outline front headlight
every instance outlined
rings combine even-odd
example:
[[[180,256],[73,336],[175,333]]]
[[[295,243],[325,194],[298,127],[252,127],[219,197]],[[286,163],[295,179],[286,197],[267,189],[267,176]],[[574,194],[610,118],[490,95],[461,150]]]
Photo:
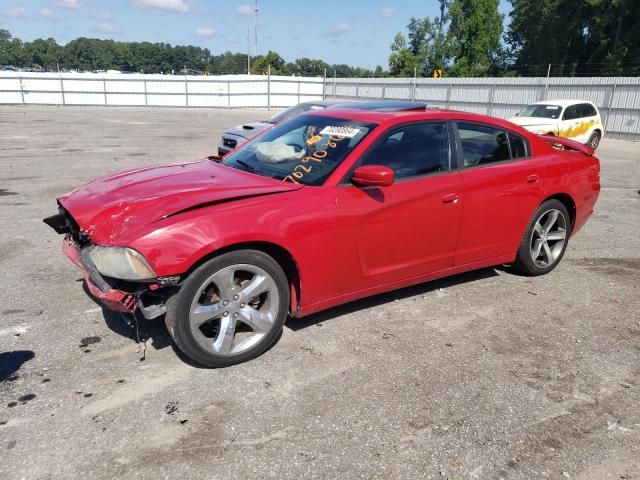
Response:
[[[157,276],[145,258],[139,253],[131,248],[121,247],[107,247],[95,246],[90,252],[91,259],[99,272],[103,275],[119,279],[132,281],[152,279]]]

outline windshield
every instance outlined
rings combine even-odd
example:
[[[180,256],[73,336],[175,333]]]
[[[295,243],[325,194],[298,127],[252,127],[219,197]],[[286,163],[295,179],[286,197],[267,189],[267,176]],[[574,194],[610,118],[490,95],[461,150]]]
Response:
[[[526,107],[517,115],[520,117],[533,117],[554,119],[558,119],[562,111],[562,107],[557,105],[546,105],[534,104]]]
[[[376,125],[352,120],[309,114],[298,116],[276,126],[242,146],[224,159],[223,164],[241,170],[284,181],[308,185],[321,185],[344,159]]]
[[[266,123],[275,124],[279,123],[300,113],[311,110],[323,109],[323,106],[307,103],[302,103],[288,108],[281,112],[271,117],[265,121]]]

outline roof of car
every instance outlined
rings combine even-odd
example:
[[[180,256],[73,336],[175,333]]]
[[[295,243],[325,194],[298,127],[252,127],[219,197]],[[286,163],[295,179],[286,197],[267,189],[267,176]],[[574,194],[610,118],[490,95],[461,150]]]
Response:
[[[328,107],[342,102],[339,100],[333,99],[329,99],[331,100],[316,100],[312,101],[302,102],[301,105],[306,105],[321,106]]]
[[[475,121],[493,123],[497,125],[507,122],[501,119],[480,114],[450,109],[429,107],[421,109],[399,110],[378,110],[351,108],[344,108],[341,104],[328,109],[318,110],[306,113],[314,115],[329,116],[340,118],[347,118],[355,120],[376,123],[383,123],[389,121],[419,121],[425,119],[450,119]]]
[[[393,100],[382,100],[380,101],[370,101],[342,102],[334,104],[332,108],[347,108],[361,110],[365,110],[381,112],[401,111],[414,110],[424,110],[428,105],[424,102]]]
[[[517,132],[525,136],[532,135],[525,129],[507,120],[477,113],[467,112],[453,109],[428,107],[424,109],[418,110],[384,111],[366,110],[351,108],[336,107],[329,109],[317,110],[306,113],[311,115],[328,116],[343,119],[347,119],[369,123],[394,125],[404,123],[428,121],[444,121],[451,120],[455,121],[487,124]]]
[[[550,100],[541,101],[533,103],[535,105],[557,105],[562,107],[566,107],[572,105],[581,103],[585,103],[592,104],[592,102],[586,100],[568,99],[554,99]]]

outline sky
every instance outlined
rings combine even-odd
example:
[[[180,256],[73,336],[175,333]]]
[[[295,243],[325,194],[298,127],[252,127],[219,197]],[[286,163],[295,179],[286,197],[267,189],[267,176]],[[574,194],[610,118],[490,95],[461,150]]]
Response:
[[[251,37],[251,54],[255,55],[253,0],[0,0],[0,26],[24,41],[52,37],[62,45],[79,36],[127,41],[165,42],[174,45],[194,45],[206,48],[216,54],[228,51],[247,52],[247,37],[249,30]],[[276,51],[288,61],[303,57],[322,59],[329,63],[340,63],[374,69],[377,64],[387,68],[391,44],[396,33],[404,30],[411,17],[437,16],[439,12],[437,0],[325,0],[318,2],[299,0],[258,0],[258,53],[263,54],[270,50]],[[510,5],[505,0],[501,0],[500,11],[507,14]]]

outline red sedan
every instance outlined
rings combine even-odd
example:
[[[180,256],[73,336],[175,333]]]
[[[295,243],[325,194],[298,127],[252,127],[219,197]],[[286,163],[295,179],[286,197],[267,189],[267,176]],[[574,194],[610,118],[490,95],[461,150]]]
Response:
[[[82,269],[89,291],[109,308],[127,312],[141,311],[148,319],[164,315],[168,329],[179,348],[196,362],[213,367],[237,364],[261,354],[277,340],[287,316],[300,317],[359,298],[458,273],[499,264],[510,264],[526,275],[548,274],[561,260],[569,238],[582,227],[591,214],[599,194],[599,162],[590,148],[565,139],[537,136],[509,122],[480,115],[444,110],[381,113],[341,109],[330,109],[300,115],[270,129],[225,157],[212,157],[192,163],[148,167],[92,181],[59,199],[59,214],[44,220],[65,237],[64,252]]]

